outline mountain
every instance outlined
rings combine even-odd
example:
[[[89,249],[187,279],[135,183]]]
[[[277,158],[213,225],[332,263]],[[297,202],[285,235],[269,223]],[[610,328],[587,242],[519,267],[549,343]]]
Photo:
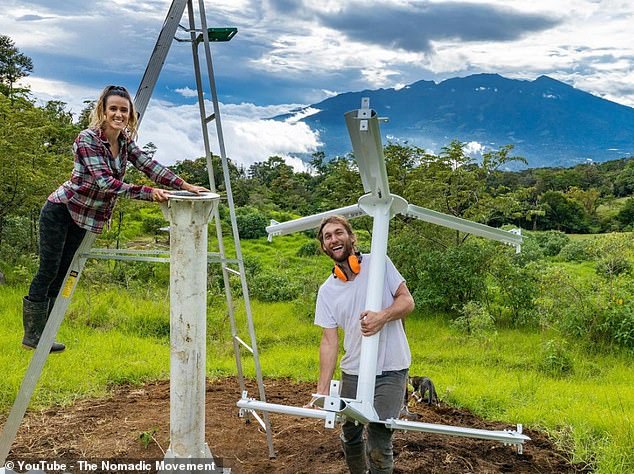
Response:
[[[343,93],[298,111],[305,114],[311,108],[319,111],[300,120],[319,132],[327,158],[347,154],[351,148],[343,117],[344,112],[360,107],[361,97],[370,97],[370,106],[381,116],[389,117],[389,122],[380,124],[384,142],[407,142],[437,153],[454,138],[464,142],[476,142],[491,150],[507,144],[515,145],[514,154],[527,158],[531,167],[554,166],[570,166],[590,160],[600,162],[634,154],[634,109],[598,97],[546,76],[542,76],[532,81],[509,79],[496,74],[478,74],[462,78],[453,78],[437,83],[430,81],[419,81],[400,89],[382,89]]]

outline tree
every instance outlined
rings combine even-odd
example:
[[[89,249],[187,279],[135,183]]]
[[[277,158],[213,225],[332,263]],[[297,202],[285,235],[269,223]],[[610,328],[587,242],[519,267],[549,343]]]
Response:
[[[567,232],[587,232],[588,228],[588,222],[587,215],[584,208],[578,201],[568,198],[563,192],[557,191],[547,191],[541,196],[540,200],[545,211],[545,215],[542,220],[542,224],[547,229],[554,229]]]
[[[77,124],[82,130],[88,128],[90,123],[90,116],[92,112],[96,105],[96,100],[83,100],[84,106],[79,116]]]
[[[11,38],[5,35],[0,35],[0,92],[9,97],[13,97],[14,87],[15,83],[20,79],[29,75],[33,68],[32,60],[27,56],[19,52]]]
[[[622,209],[617,214],[616,218],[620,223],[623,228],[630,228],[634,223],[634,198],[631,197],[626,200],[624,205]]]
[[[48,194],[68,176],[72,167],[71,141],[66,138],[75,135],[77,131],[72,129],[63,113],[59,115],[46,108],[40,108],[23,98],[17,98],[13,101],[0,93],[0,240],[6,217],[18,216],[31,218],[33,222],[37,219],[37,215]]]

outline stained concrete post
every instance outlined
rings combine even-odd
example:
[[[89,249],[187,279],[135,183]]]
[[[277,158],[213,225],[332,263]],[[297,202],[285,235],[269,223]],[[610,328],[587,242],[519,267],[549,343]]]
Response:
[[[205,405],[207,285],[207,227],[213,209],[220,197],[212,192],[199,195],[185,192],[171,193],[168,203],[161,204],[164,215],[170,224],[170,446],[165,456],[166,459],[185,458],[211,459],[211,453],[205,442]]]

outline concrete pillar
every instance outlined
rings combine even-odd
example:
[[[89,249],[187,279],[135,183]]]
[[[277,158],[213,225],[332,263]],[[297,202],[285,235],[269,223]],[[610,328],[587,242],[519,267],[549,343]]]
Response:
[[[218,194],[208,193],[200,195],[184,192],[178,192],[171,195],[167,203],[162,204],[163,213],[170,224],[170,432],[170,446],[166,454],[166,459],[181,458],[211,458],[211,453],[205,442],[205,405],[207,285],[207,226],[213,209],[219,199]]]

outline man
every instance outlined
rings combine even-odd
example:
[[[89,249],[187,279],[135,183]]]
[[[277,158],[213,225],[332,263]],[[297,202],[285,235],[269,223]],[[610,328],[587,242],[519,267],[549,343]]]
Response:
[[[347,219],[340,216],[331,216],[322,221],[318,234],[322,250],[334,261],[333,275],[326,280],[318,292],[315,316],[315,324],[323,328],[320,350],[320,371],[317,393],[327,395],[338,357],[338,327],[343,329],[345,354],[340,363],[342,374],[340,397],[356,399],[362,337],[380,333],[375,390],[374,407],[380,419],[398,418],[403,400],[411,357],[402,321],[414,308],[414,302],[403,278],[388,257],[386,265],[382,310],[376,312],[364,310],[368,284],[369,262],[372,254],[362,255],[355,250],[356,238]],[[380,423],[369,423],[367,430],[367,449],[363,437],[364,426],[347,420],[343,425],[341,436],[344,453],[349,470],[354,474],[367,472],[366,451],[371,473],[390,473],[393,468],[392,431]]]

